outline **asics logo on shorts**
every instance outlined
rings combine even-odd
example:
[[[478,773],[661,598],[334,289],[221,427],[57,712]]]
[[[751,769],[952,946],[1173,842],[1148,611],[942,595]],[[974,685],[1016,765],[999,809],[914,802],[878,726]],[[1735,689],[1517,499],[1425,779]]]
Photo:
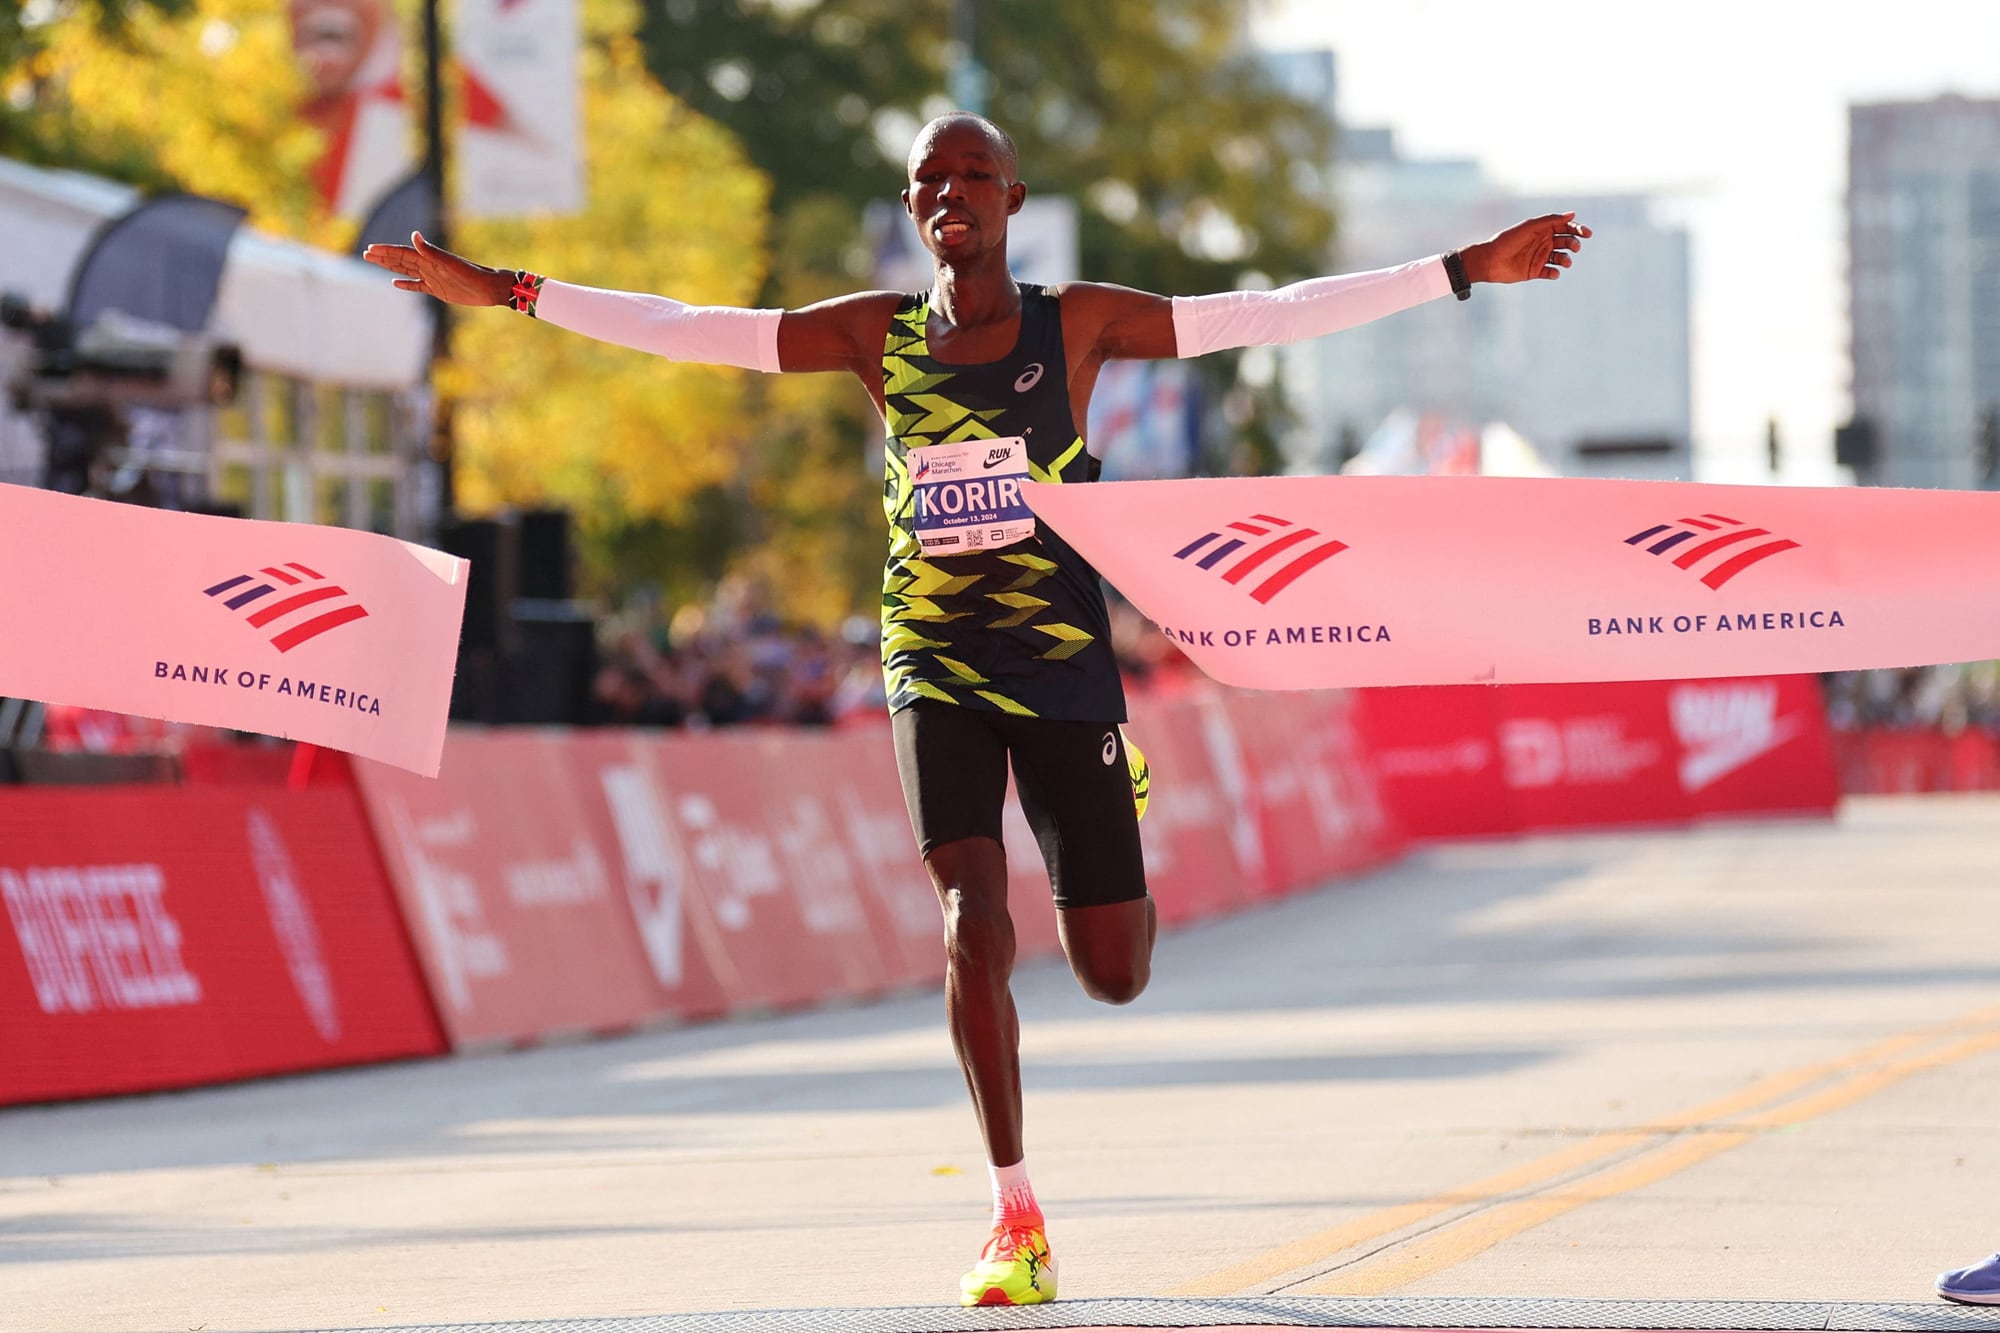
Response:
[[[1014,381],[1014,387],[1017,392],[1025,393],[1036,385],[1044,374],[1044,367],[1042,363],[1031,363],[1027,369]]]
[[[1116,761],[1117,751],[1117,745],[1115,733],[1107,733],[1104,739],[1102,755],[1102,760],[1105,765],[1110,766]]]

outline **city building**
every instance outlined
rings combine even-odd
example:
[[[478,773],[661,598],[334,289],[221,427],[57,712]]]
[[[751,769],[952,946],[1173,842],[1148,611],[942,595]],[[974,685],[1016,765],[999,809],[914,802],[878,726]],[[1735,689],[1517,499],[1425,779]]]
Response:
[[[1967,488],[2000,486],[2000,250],[2000,101],[1947,96],[1928,101],[1850,106],[1849,177],[1847,200],[1852,391],[1856,429],[1843,433],[1842,453],[1861,481],[1896,486]]]
[[[1337,468],[1398,409],[1460,420],[1474,429],[1498,421],[1514,429],[1563,474],[1681,480],[1692,477],[1691,284],[1687,231],[1660,219],[1657,204],[1645,195],[1524,197],[1499,187],[1471,160],[1416,160],[1402,155],[1391,129],[1342,125],[1331,170],[1339,225],[1331,271],[1382,268],[1469,243],[1527,216],[1572,208],[1594,231],[1576,280],[1514,287],[1480,287],[1469,302],[1441,301],[1336,336],[1284,349],[1281,367],[1297,421],[1285,443],[1289,464],[1302,472]],[[1331,106],[1334,68],[1330,52],[1274,54],[1271,75],[1283,87]]]

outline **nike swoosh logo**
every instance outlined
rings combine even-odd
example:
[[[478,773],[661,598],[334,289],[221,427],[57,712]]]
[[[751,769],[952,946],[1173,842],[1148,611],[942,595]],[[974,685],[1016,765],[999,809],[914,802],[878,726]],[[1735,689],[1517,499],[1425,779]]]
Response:
[[[1699,791],[1783,745],[1800,733],[1804,719],[1797,715],[1776,721],[1769,732],[1737,737],[1727,737],[1683,756],[1678,769],[1683,790],[1691,793]]]

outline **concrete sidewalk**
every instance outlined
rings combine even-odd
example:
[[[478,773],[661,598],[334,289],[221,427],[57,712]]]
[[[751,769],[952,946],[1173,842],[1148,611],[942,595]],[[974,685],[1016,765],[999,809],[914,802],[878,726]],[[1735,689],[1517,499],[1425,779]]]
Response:
[[[1932,1275],[2000,1247],[2000,799],[1936,797],[1851,803],[1839,821],[1470,845],[1431,851],[1392,871],[1162,939],[1153,990],[1126,1011],[1091,1006],[1058,966],[1020,977],[1031,1169],[1050,1219],[1065,1303],[1045,1312],[966,1312],[1046,1328],[1106,1297],[1204,1300],[1428,1298],[1927,1303]],[[869,1006],[548,1049],[312,1076],[192,1093],[0,1113],[0,1330],[312,1329],[614,1318],[705,1311],[924,1306],[949,1300],[984,1231],[984,1166],[934,995]],[[2000,1327],[1990,1313],[1929,1304],[1941,1319],[1903,1327]]]

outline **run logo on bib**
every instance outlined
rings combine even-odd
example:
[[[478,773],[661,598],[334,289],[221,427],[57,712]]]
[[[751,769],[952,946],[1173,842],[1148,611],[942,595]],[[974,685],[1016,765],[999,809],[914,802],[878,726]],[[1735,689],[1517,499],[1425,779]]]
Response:
[[[1022,437],[1008,437],[932,445],[910,450],[907,460],[915,498],[914,531],[925,556],[943,556],[1012,545],[1035,534],[1035,518],[1025,501],[1021,483],[1029,478],[1027,445]]]

